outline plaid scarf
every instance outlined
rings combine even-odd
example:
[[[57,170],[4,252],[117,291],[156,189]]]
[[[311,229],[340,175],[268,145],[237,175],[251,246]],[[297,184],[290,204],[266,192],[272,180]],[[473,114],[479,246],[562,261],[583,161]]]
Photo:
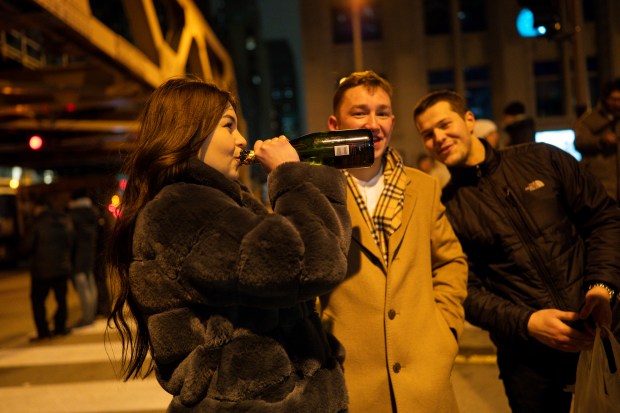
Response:
[[[384,156],[384,170],[383,175],[384,183],[384,187],[377,204],[372,217],[370,215],[366,204],[355,182],[349,172],[345,170],[344,173],[347,178],[348,185],[352,192],[355,200],[370,231],[383,256],[384,261],[387,266],[388,260],[388,245],[390,236],[400,227],[402,218],[402,212],[404,201],[404,191],[406,179],[402,158],[395,150],[389,147]]]

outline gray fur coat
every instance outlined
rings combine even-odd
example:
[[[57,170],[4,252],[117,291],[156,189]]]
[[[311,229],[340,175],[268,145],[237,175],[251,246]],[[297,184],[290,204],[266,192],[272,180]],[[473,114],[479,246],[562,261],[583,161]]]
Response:
[[[271,213],[242,186],[199,161],[194,161],[188,172],[166,187],[143,209],[138,218],[133,239],[134,259],[130,267],[130,291],[146,317],[157,377],[163,388],[174,396],[168,412],[338,412],[346,410],[347,400],[341,363],[344,352],[339,343],[324,331],[315,310],[315,296],[330,291],[345,277],[351,228],[346,206],[345,182],[341,173],[333,168],[288,162],[271,172],[268,183],[269,193],[275,215]]]

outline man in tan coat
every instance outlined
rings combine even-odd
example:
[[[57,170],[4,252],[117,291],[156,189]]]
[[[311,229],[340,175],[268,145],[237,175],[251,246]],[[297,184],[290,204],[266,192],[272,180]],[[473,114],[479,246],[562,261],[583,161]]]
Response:
[[[391,85],[372,71],[354,73],[342,80],[334,96],[333,112],[328,121],[329,130],[369,128],[374,136],[375,162],[372,167],[345,171],[348,183],[347,204],[352,221],[353,232],[346,280],[329,295],[321,297],[324,323],[343,344],[346,351],[344,366],[346,384],[349,392],[351,413],[366,412],[381,413],[454,412],[458,410],[450,379],[451,372],[464,322],[463,302],[466,296],[467,266],[465,257],[440,202],[441,189],[437,180],[418,170],[404,166],[398,153],[389,144],[395,120],[391,107]]]

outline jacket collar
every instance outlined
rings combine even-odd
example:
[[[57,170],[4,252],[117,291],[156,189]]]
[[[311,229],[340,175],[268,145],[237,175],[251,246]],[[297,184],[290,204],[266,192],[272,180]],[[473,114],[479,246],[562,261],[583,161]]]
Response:
[[[174,182],[181,182],[202,185],[216,188],[220,190],[240,204],[242,203],[242,186],[239,182],[229,179],[221,173],[198,159],[191,159],[187,169],[174,178]]]
[[[485,158],[483,162],[475,166],[455,167],[449,167],[452,182],[459,185],[475,183],[479,178],[493,173],[497,168],[500,162],[501,155],[499,151],[491,147],[489,143],[484,139],[480,139],[485,149]]]

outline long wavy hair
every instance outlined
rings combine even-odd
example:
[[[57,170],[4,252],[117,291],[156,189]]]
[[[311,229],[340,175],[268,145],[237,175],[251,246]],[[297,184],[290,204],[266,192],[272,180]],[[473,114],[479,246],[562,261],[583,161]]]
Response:
[[[136,219],[144,206],[167,184],[176,176],[184,172],[188,167],[190,160],[195,158],[204,142],[214,130],[229,104],[236,108],[236,101],[232,95],[213,84],[191,77],[170,79],[157,88],[148,99],[140,117],[140,126],[134,148],[128,155],[123,164],[122,171],[128,177],[120,208],[121,214],[116,221],[108,242],[106,254],[106,264],[115,296],[112,311],[107,324],[108,329],[115,328],[120,336],[122,346],[121,373],[124,380],[150,375],[153,368],[152,359],[146,372],[141,372],[149,351],[149,337],[145,318],[141,314],[130,288],[129,279],[129,267],[133,257],[132,244]]]

